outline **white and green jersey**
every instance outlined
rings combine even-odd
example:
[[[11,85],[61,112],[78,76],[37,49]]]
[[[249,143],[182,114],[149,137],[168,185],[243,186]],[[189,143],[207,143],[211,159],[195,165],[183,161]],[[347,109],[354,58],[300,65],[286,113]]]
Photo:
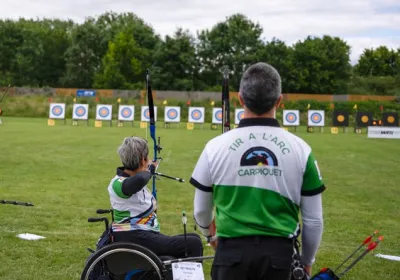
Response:
[[[113,230],[116,231],[143,230],[160,231],[160,226],[158,222],[156,211],[157,208],[156,201],[151,193],[146,186],[140,186],[135,190],[131,192],[134,194],[128,195],[124,192],[123,185],[124,181],[133,178],[123,172],[122,168],[117,168],[117,174],[110,182],[108,189],[111,204],[114,214],[114,222],[112,225]]]
[[[301,198],[305,196],[311,196],[319,194],[325,189],[316,159],[309,145],[297,136],[279,127],[279,123],[274,119],[242,119],[238,128],[229,131],[209,141],[205,147],[198,161],[190,181],[195,187],[204,192],[212,193],[212,201],[216,209],[215,216],[218,236],[228,238],[253,235],[279,236],[290,238],[299,234],[299,215]],[[209,224],[201,225],[198,220],[199,225],[204,228]],[[197,207],[195,202],[195,212]]]

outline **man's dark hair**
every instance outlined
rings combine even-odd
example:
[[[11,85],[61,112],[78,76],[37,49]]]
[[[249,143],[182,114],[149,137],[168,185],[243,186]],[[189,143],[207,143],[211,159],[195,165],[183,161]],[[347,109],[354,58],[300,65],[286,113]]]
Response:
[[[240,94],[245,105],[250,111],[257,115],[261,115],[268,112],[273,108],[281,94],[281,79],[277,69],[266,63],[257,63],[250,66],[245,72],[242,77],[240,85]]]

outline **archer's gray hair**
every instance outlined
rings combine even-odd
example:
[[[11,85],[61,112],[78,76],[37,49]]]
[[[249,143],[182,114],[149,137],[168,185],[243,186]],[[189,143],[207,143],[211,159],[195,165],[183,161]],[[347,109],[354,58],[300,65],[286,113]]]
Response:
[[[240,94],[245,105],[250,111],[257,115],[261,115],[268,112],[273,108],[281,94],[281,78],[277,70],[272,66],[266,63],[261,63],[261,62],[252,65],[246,70],[242,77],[240,85]]]
[[[126,169],[135,170],[140,167],[140,164],[143,159],[147,159],[149,152],[147,142],[144,138],[137,137],[131,136],[133,137],[126,137],[118,148],[117,152],[120,158],[122,163]]]

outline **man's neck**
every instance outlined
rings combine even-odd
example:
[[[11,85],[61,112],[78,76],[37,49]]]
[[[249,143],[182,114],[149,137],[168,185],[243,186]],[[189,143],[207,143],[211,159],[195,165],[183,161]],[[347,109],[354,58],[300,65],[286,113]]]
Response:
[[[124,169],[124,173],[125,173],[131,176],[131,177],[137,174],[137,171],[135,171]]]
[[[244,114],[244,118],[275,118],[275,111],[271,110],[271,111],[261,115],[257,115],[249,111],[245,110]]]

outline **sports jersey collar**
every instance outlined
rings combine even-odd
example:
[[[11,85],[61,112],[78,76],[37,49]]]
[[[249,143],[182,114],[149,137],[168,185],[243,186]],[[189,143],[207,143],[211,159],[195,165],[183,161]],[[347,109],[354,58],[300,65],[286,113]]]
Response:
[[[240,120],[238,127],[258,126],[267,126],[280,127],[280,125],[278,121],[276,119],[272,118],[247,118]]]
[[[121,167],[117,167],[116,172],[117,175],[123,177],[130,177],[130,175],[124,172],[124,168],[122,165]]]

